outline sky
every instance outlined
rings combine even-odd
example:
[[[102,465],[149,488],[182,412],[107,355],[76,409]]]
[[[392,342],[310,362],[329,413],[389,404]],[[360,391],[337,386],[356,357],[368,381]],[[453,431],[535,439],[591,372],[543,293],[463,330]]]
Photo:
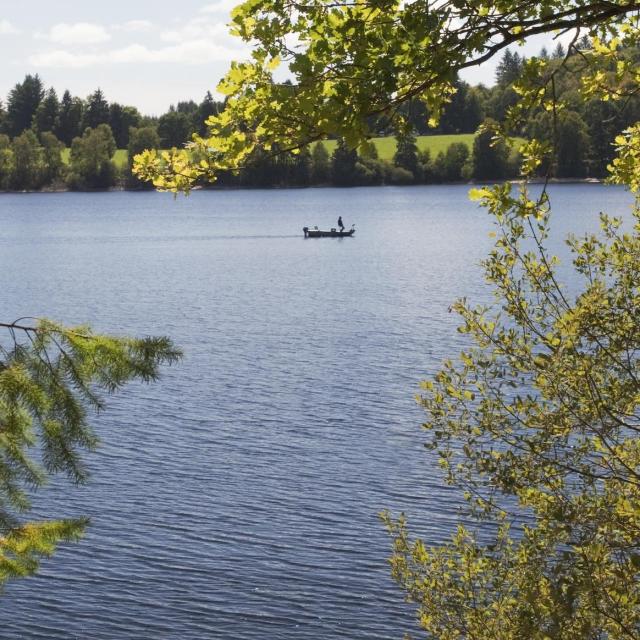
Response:
[[[230,10],[240,0],[127,0],[92,1],[87,0],[0,0],[0,97],[4,102],[11,88],[27,74],[38,73],[47,87],[53,86],[60,96],[66,88],[74,95],[85,97],[100,87],[108,100],[136,106],[143,114],[158,115],[179,101],[192,99],[200,102],[208,89],[215,95],[215,88],[231,61],[248,57],[248,46],[228,33]],[[493,84],[495,62],[464,72],[463,79],[473,84]],[[553,43],[539,39],[521,49],[524,55],[536,54],[544,43],[552,49]]]

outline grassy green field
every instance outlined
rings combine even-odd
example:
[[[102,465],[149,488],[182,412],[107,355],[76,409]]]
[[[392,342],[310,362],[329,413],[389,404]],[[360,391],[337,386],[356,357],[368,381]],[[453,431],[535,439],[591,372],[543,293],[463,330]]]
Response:
[[[448,147],[454,142],[466,144],[471,152],[475,134],[450,134],[446,135],[439,135],[419,136],[417,139],[417,147],[422,151],[428,149],[433,160],[440,151],[445,152]],[[394,137],[383,137],[373,138],[373,141],[376,146],[379,157],[384,160],[392,160],[396,147],[396,142]],[[114,161],[118,167],[123,167],[127,165],[127,149],[118,149],[114,156]],[[325,140],[323,143],[330,155],[338,143],[334,140]],[[69,159],[70,149],[67,148],[63,150],[63,162],[68,163]]]
[[[441,151],[445,151],[453,142],[461,142],[466,144],[471,152],[475,134],[452,134],[448,135],[437,135],[419,136],[417,139],[417,146],[420,151],[428,149],[432,159]],[[372,140],[377,149],[380,159],[387,160],[392,160],[396,147],[396,142],[394,137],[390,136],[388,137],[379,137]],[[337,143],[335,140],[326,140],[322,142],[330,155],[335,148]]]
[[[115,163],[119,168],[127,165],[128,159],[127,149],[118,149],[115,153],[113,159]],[[65,148],[62,152],[62,158],[64,163],[68,165],[70,154],[70,148]]]

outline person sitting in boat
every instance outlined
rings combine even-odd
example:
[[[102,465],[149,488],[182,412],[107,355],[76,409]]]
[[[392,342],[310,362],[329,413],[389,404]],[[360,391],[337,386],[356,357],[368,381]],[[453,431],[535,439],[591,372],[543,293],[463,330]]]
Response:
[[[340,232],[343,232],[344,230],[344,226],[341,215],[339,216],[337,224],[340,230]]]

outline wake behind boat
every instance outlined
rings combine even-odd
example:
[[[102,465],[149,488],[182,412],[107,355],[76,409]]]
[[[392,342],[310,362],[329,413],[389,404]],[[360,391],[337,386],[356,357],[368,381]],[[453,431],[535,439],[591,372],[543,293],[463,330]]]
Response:
[[[303,227],[304,237],[307,238],[335,237],[339,238],[344,237],[351,237],[355,232],[355,225],[352,225],[350,230],[331,228],[330,230],[321,230],[316,226],[312,228],[307,227]]]

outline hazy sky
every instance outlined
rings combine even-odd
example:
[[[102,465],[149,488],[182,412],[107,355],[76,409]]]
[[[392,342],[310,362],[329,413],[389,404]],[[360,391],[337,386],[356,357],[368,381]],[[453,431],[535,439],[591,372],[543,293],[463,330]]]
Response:
[[[246,57],[247,48],[240,39],[228,35],[229,12],[238,0],[175,0],[171,2],[154,0],[114,0],[99,2],[88,0],[0,0],[0,99],[5,100],[10,89],[28,73],[39,73],[46,86],[54,86],[60,95],[66,87],[75,95],[84,97],[100,86],[109,100],[137,106],[144,114],[160,114],[176,101],[191,99],[200,101],[208,89],[213,91],[226,70],[230,60]],[[468,82],[489,84],[493,82],[494,64],[465,72],[464,77]],[[523,50],[527,54],[538,52],[541,40]]]

